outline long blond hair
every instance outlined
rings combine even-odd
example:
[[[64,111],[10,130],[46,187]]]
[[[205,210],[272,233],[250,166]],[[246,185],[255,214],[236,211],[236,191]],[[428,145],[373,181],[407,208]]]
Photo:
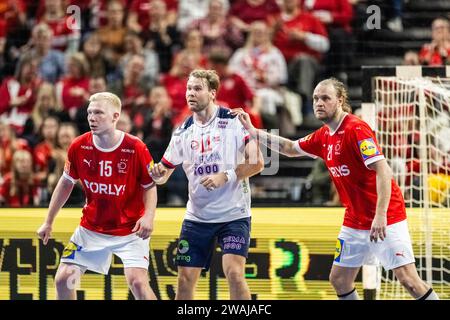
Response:
[[[56,111],[60,111],[62,108],[57,102],[56,95],[56,91],[53,85],[47,82],[41,84],[39,89],[34,107],[31,116],[35,126],[35,128],[40,128],[41,125],[45,117],[48,116],[48,110],[44,111],[42,108],[42,100],[44,96],[49,95],[52,102],[50,104],[51,108]]]
[[[29,193],[34,183],[34,176],[32,168],[32,161],[33,159],[31,154],[28,150],[20,149],[15,151],[12,158],[11,179],[10,188],[9,192],[10,196],[14,196],[18,193],[19,189],[19,181],[26,182],[26,187],[25,191]],[[31,169],[30,173],[26,178],[26,180],[21,179],[20,174],[16,168],[16,164],[22,157],[27,157],[31,164]]]

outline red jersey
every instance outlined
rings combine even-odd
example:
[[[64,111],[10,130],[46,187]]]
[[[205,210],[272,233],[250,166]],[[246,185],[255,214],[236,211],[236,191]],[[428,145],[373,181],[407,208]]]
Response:
[[[86,203],[83,208],[83,214],[80,225],[92,231],[111,235],[122,236],[130,234],[138,219],[144,215],[143,190],[153,185],[153,181],[149,174],[150,167],[152,166],[153,160],[145,144],[135,136],[124,133],[116,146],[110,149],[102,149],[94,144],[92,132],[87,132],[74,140],[69,148],[63,176],[73,182],[80,179],[86,196]]]
[[[300,150],[315,158],[320,157],[324,160],[333,181],[339,194],[342,203],[346,209],[343,225],[355,229],[370,230],[375,213],[377,200],[376,179],[376,171],[370,170],[367,166],[385,158],[369,125],[354,115],[348,114],[343,119],[335,131],[331,133],[328,126],[323,126],[311,134],[299,140],[298,145]],[[393,178],[391,184],[392,190],[391,197],[387,213],[387,224],[390,225],[406,219],[406,212],[403,197],[400,189]]]

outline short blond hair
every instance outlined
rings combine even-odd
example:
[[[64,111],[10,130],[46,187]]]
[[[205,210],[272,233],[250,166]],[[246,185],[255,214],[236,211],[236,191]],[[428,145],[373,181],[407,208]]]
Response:
[[[116,111],[120,113],[121,112],[121,108],[122,106],[120,98],[116,95],[112,93],[108,92],[100,92],[94,94],[90,96],[89,101],[90,102],[98,102],[103,101],[107,102],[108,106],[112,106],[115,110]]]

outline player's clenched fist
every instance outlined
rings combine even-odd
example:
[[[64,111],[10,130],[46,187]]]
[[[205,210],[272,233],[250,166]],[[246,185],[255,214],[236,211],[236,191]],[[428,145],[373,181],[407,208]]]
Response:
[[[168,171],[168,170],[163,164],[159,163],[158,163],[154,165],[150,172],[150,174],[153,180],[157,183],[158,183],[162,182],[164,178]]]
[[[52,227],[52,226],[46,223],[45,223],[41,225],[41,226],[37,231],[39,238],[43,240],[43,244],[46,245],[51,235]]]

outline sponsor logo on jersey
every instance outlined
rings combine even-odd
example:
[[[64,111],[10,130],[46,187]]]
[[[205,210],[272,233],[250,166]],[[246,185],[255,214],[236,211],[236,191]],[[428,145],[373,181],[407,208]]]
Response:
[[[335,252],[334,257],[334,261],[339,262],[340,262],[342,255],[343,248],[345,240],[341,239],[338,238],[336,244]]]
[[[91,192],[95,194],[101,194],[117,196],[123,195],[125,190],[125,185],[109,184],[93,182],[89,182],[88,180],[84,179],[83,181],[87,189]]]
[[[152,159],[151,161],[147,166],[147,170],[149,175],[151,176],[151,170],[152,170],[154,166],[154,162]]]
[[[333,166],[329,167],[329,170],[332,175],[332,176],[337,178],[340,177],[347,176],[350,174],[350,170],[347,165],[343,165],[339,166]]]
[[[219,120],[218,123],[218,128],[225,129],[228,124],[228,121],[223,120]]]
[[[380,154],[380,153],[373,139],[374,138],[369,138],[357,142],[362,156],[363,156],[364,161],[365,160],[373,156]]]
[[[191,149],[194,150],[198,150],[199,146],[199,142],[194,140],[192,140],[191,143]]]
[[[128,153],[132,153],[132,154],[136,152],[134,151],[136,150],[123,148],[122,147],[121,152]]]
[[[81,149],[88,150],[93,150],[93,147],[91,146],[81,145],[81,147],[80,145]]]
[[[75,253],[81,251],[82,247],[78,245],[71,241],[70,241],[68,245],[64,248],[63,252],[62,257],[66,259],[74,259],[75,257]]]
[[[67,161],[66,159],[64,167],[64,172],[69,175],[70,171],[71,163],[68,159]]]

